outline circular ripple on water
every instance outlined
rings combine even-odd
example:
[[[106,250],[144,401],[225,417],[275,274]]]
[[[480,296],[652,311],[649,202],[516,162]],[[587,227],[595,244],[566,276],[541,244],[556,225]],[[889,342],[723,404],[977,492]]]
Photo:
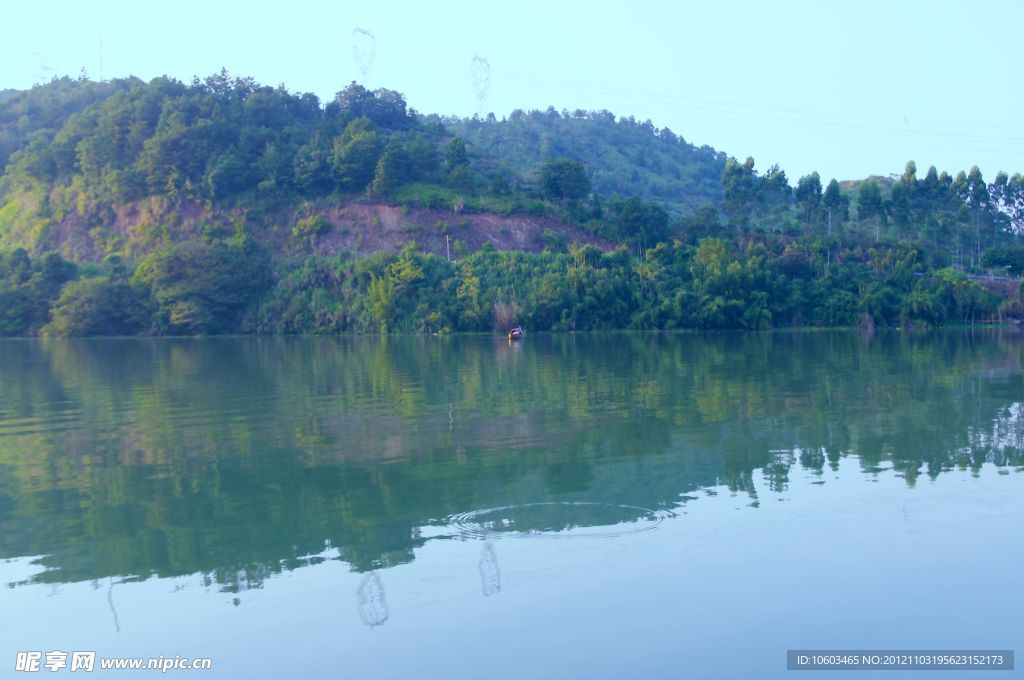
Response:
[[[491,539],[508,537],[525,538],[573,538],[586,537],[609,538],[656,529],[666,518],[676,516],[669,510],[653,510],[637,506],[592,502],[559,502],[555,501],[493,507],[452,515],[446,518],[447,524],[462,536],[469,538]]]

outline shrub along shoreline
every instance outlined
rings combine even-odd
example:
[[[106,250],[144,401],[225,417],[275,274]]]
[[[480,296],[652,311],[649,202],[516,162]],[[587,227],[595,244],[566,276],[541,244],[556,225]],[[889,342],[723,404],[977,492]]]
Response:
[[[531,331],[818,328],[853,327],[929,327],[1012,321],[1024,317],[1020,281],[1007,277],[973,277],[953,268],[929,269],[912,246],[827,248],[801,242],[752,238],[734,242],[708,237],[691,244],[662,242],[639,257],[624,248],[606,252],[594,246],[570,246],[560,252],[527,253],[486,248],[455,261],[423,252],[413,243],[391,254],[319,256],[275,262],[253,242],[188,242],[162,247],[133,264],[113,255],[100,264],[75,265],[54,252],[32,258],[23,249],[0,254],[0,336],[61,336],[384,333],[435,333],[497,331],[519,323]]]

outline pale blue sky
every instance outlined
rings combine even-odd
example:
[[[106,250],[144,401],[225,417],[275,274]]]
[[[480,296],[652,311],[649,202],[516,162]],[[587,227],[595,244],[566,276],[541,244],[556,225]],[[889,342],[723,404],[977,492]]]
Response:
[[[842,179],[901,172],[907,159],[954,172],[977,164],[990,180],[997,170],[1024,171],[1023,89],[1019,32],[1024,24],[1024,1],[900,2],[791,2],[611,3],[505,2],[439,3],[407,2],[303,2],[240,4],[188,0],[147,7],[142,2],[86,2],[25,2],[4,8],[5,39],[0,44],[0,88],[25,88],[56,75],[76,75],[83,67],[92,78],[102,77],[170,75],[186,81],[227,67],[230,72],[326,98],[360,75],[353,54],[353,30],[360,27],[374,34],[374,58],[365,84],[399,90],[418,111],[470,115],[479,108],[470,70],[475,54],[488,59],[491,75],[485,108],[501,117],[516,108],[603,109],[666,126],[695,144],[709,144],[741,159],[752,154],[760,170],[777,161],[794,181],[812,170]]]

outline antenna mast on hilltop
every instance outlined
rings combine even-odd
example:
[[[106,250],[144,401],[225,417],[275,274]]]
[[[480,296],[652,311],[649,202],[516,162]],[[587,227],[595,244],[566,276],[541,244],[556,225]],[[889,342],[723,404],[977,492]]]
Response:
[[[361,75],[361,83],[365,86],[367,81],[367,77],[375,57],[375,37],[371,32],[361,28],[355,28],[352,33],[352,39],[353,55],[357,69]]]
[[[471,65],[471,71],[472,83],[478,103],[478,113],[481,118],[485,117],[487,113],[486,108],[486,101],[490,86],[491,78],[491,71],[489,62],[486,58],[474,55]]]

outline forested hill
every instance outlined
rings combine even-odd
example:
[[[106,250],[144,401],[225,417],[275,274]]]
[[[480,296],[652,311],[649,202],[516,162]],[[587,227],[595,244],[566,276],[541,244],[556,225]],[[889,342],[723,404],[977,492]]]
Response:
[[[147,83],[133,78],[102,83],[64,78],[29,90],[0,92],[0,248],[24,247],[34,252],[56,250],[79,261],[97,261],[113,253],[135,257],[164,244],[227,232],[247,235],[278,252],[297,245],[305,247],[333,228],[337,249],[369,251],[382,243],[340,238],[347,231],[365,232],[375,218],[347,223],[332,210],[360,202],[471,214],[528,215],[556,221],[554,225],[535,221],[527,238],[501,240],[502,223],[494,235],[466,234],[468,247],[490,240],[498,247],[542,248],[545,226],[554,237],[588,242],[585,236],[560,226],[615,216],[627,199],[652,201],[678,216],[720,198],[725,156],[709,148],[696,149],[670,131],[601,113],[516,112],[507,121],[460,120],[416,113],[399,93],[384,88],[371,92],[353,82],[328,102],[223,73],[187,84],[161,77]],[[589,230],[593,239],[616,238],[614,225],[594,223]],[[410,230],[434,225],[436,214],[409,217]]]
[[[464,138],[488,165],[496,167],[504,164],[521,174],[527,175],[547,159],[553,157],[567,157],[582,160],[596,193],[606,196],[634,196],[659,203],[675,215],[687,214],[701,205],[720,201],[722,197],[721,177],[727,157],[709,146],[696,147],[667,128],[656,129],[649,120],[641,123],[631,117],[618,119],[609,111],[589,112],[580,110],[558,112],[551,107],[545,111],[515,111],[506,119],[499,121],[493,117],[449,122],[448,128]]]
[[[22,92],[0,91],[0,318],[0,335],[71,335],[252,333],[324,333],[346,331],[484,331],[521,323],[533,330],[732,328],[760,329],[781,326],[931,326],[952,323],[1024,321],[1024,176],[1000,172],[988,182],[977,167],[953,173],[907,163],[901,175],[841,183],[812,172],[790,183],[784,171],[688,144],[670,131],[600,113],[517,112],[505,120],[458,120],[416,113],[398,92],[349,84],[329,102],[221,74],[187,84],[165,78],[103,82],[63,79]]]

